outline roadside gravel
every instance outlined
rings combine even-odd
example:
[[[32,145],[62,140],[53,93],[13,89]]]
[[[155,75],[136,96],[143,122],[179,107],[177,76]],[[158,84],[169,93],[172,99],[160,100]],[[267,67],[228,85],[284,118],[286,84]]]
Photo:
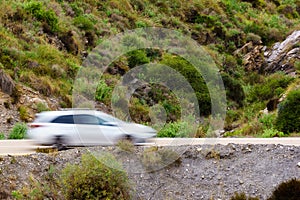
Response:
[[[36,180],[42,183],[51,170],[57,173],[68,163],[79,163],[82,154],[89,151],[98,154],[109,152],[115,155],[116,158],[123,163],[124,168],[128,173],[130,179],[134,190],[134,199],[179,199],[229,199],[236,192],[244,192],[248,195],[255,196],[265,200],[279,183],[294,178],[300,178],[300,168],[298,164],[300,161],[300,147],[279,145],[243,145],[229,144],[227,145],[204,145],[172,147],[135,147],[134,152],[126,152],[116,147],[96,147],[76,148],[50,154],[38,153],[25,156],[4,156],[0,157],[0,176],[1,184],[0,199],[10,199],[12,191],[27,187],[32,184],[32,180]],[[152,170],[146,170],[145,166],[141,161],[145,151],[155,151],[167,148],[171,149],[179,153],[181,162],[166,166],[167,164],[159,165],[159,168]]]

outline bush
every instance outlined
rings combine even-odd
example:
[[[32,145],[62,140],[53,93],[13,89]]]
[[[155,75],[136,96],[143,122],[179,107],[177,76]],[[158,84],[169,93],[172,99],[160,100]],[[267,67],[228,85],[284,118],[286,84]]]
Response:
[[[177,121],[179,122],[174,122],[165,124],[165,126],[158,132],[157,137],[194,137],[196,134],[197,129],[191,124],[187,122],[183,122]]]
[[[145,64],[150,62],[150,60],[147,56],[144,50],[138,50],[130,52],[128,54],[128,64],[130,68],[133,68],[137,66]]]
[[[285,133],[298,132],[300,131],[300,91],[298,88],[298,90],[290,92],[287,96],[286,100],[279,104],[278,113],[278,115],[276,121],[276,128],[281,131]]]
[[[248,101],[251,103],[258,101],[262,101],[269,100],[274,98],[278,98],[283,90],[282,89],[286,88],[293,79],[293,78],[290,77],[280,73],[276,74],[274,74],[268,77],[263,83],[255,85],[250,91],[248,97]]]
[[[5,137],[4,133],[0,133],[0,140],[4,140],[5,138]]]
[[[229,199],[232,200],[259,200],[259,198],[255,197],[247,197],[245,193],[234,193],[236,194]]]
[[[291,180],[281,183],[273,192],[270,198],[267,199],[269,200],[299,200],[300,194],[300,180],[292,179]]]
[[[41,102],[40,102],[36,104],[36,107],[38,112],[49,111],[50,109],[49,110],[48,106]]]
[[[222,79],[224,83],[224,86],[226,90],[226,95],[230,100],[235,101],[238,105],[240,108],[243,104],[243,102],[245,98],[245,94],[241,84],[238,80],[231,77],[227,74],[222,73]]]
[[[23,121],[27,122],[30,116],[29,116],[28,112],[28,108],[24,106],[20,106],[18,109],[19,111],[20,119]]]
[[[112,94],[112,88],[111,88],[106,84],[104,80],[100,80],[100,81],[96,89],[95,99],[98,101],[99,101],[109,104],[107,103],[110,99]]]
[[[278,137],[283,137],[285,136],[284,133],[272,128],[271,129],[267,129],[263,130],[262,138],[263,136],[263,138]]]
[[[81,165],[73,164],[68,164],[61,174],[61,181],[63,193],[66,199],[123,199],[126,200],[131,198],[128,178],[126,173],[122,170],[120,165],[112,155],[108,154],[100,157],[96,157],[91,154],[85,154],[82,156]],[[109,163],[109,166],[103,163]]]
[[[26,11],[33,15],[36,19],[42,22],[44,22],[48,24],[52,32],[54,32],[58,31],[58,18],[53,10],[47,10],[47,8],[45,8],[41,2],[31,1],[27,3],[26,3],[24,7]]]
[[[165,54],[162,59],[161,63],[172,68],[181,74],[188,82],[194,90],[196,95],[201,112],[204,115],[209,115],[211,111],[211,101],[210,97],[206,83],[203,78],[199,71],[192,65],[184,59],[180,57],[176,57],[172,55],[168,54]],[[174,79],[168,77],[167,78],[168,74],[161,74],[163,75],[162,80],[169,80],[173,82],[168,83],[166,84],[171,86],[176,85],[175,88],[179,88],[177,87],[176,86],[183,86],[186,84],[185,82],[181,83],[175,82],[174,84]]]
[[[179,154],[171,149],[159,149],[156,147],[150,147],[143,152],[142,157],[142,163],[146,170],[151,171],[155,171],[168,166],[172,164],[175,164],[173,165],[178,166],[182,163],[181,158]]]
[[[16,124],[15,124],[13,128],[10,132],[8,139],[24,139],[24,138],[26,134],[27,129],[27,125],[24,123],[18,123]]]
[[[73,22],[75,26],[76,26],[81,29],[86,31],[91,30],[95,29],[94,28],[94,23],[87,17],[89,16],[83,15],[76,17]]]

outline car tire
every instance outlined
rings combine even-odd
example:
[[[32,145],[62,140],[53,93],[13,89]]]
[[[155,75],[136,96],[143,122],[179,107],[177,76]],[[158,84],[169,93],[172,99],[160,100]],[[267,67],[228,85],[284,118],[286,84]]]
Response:
[[[126,141],[132,143],[134,143],[134,138],[132,136],[128,135],[124,135],[118,140],[121,141]]]
[[[63,136],[59,135],[54,138],[54,142],[53,147],[57,149],[58,151],[65,150],[66,148],[65,138]]]

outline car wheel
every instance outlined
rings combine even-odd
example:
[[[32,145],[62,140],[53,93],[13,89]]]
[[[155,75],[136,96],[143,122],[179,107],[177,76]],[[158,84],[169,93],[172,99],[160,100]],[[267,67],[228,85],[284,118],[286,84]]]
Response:
[[[122,141],[133,143],[134,142],[134,138],[132,136],[128,135],[126,135],[122,136],[119,140],[119,142],[123,142]]]
[[[57,149],[58,151],[65,150],[66,148],[65,138],[62,136],[56,136],[54,140],[54,142],[53,147]]]

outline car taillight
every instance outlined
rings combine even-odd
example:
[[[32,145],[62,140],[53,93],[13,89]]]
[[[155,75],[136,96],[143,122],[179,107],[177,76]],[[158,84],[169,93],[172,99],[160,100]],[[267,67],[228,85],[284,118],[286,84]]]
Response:
[[[31,128],[35,128],[42,127],[42,125],[38,124],[30,124],[29,127]]]

